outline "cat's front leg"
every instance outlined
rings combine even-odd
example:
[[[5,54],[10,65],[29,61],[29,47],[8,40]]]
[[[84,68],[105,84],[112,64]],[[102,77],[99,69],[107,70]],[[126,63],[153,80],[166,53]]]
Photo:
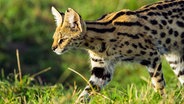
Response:
[[[112,63],[110,61],[106,61],[102,58],[92,55],[90,55],[92,68],[91,72],[91,76],[89,80],[89,83],[92,85],[87,85],[79,96],[77,100],[77,102],[89,102],[90,98],[90,97],[93,93],[94,91],[97,92],[98,92],[111,80],[114,68],[113,67]]]

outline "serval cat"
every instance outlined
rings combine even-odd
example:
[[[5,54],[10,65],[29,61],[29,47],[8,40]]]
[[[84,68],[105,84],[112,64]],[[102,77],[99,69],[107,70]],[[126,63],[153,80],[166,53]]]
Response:
[[[184,0],[165,0],[149,5],[143,7],[137,10],[133,11],[127,10],[123,10],[103,15],[101,18],[95,21],[84,21],[78,13],[69,7],[66,12],[62,13],[57,11],[53,6],[51,10],[56,22],[57,27],[55,32],[53,36],[54,41],[52,46],[52,50],[57,54],[61,54],[73,48],[78,48],[87,50],[89,53],[92,68],[91,72],[91,76],[89,81],[92,86],[96,91],[100,91],[112,78],[113,73],[115,64],[120,61],[123,62],[136,62],[147,67],[148,71],[150,75],[153,87],[157,91],[162,95],[164,94],[164,89],[165,83],[162,71],[161,56],[165,56],[171,67],[178,78],[182,85],[184,85]],[[79,97],[78,101],[83,102],[89,99],[89,97],[91,94],[91,88],[88,84],[82,92]]]

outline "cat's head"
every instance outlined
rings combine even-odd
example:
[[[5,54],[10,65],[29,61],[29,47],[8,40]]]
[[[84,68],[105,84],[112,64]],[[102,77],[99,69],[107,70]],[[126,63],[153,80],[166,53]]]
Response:
[[[79,47],[82,42],[84,38],[84,35],[86,31],[85,23],[77,12],[70,8],[67,9],[65,13],[60,12],[53,7],[52,6],[51,11],[55,19],[56,23],[56,28],[55,32],[53,36],[53,39],[52,50],[58,54],[62,54],[62,53],[67,51],[67,50],[72,48]]]

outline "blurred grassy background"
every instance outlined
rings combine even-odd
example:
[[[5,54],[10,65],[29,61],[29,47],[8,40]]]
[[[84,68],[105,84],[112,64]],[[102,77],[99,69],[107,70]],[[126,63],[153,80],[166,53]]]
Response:
[[[55,30],[55,24],[54,19],[50,11],[51,6],[55,6],[59,10],[64,12],[68,8],[70,7],[76,10],[82,16],[84,20],[95,20],[103,15],[103,14],[124,9],[129,9],[133,10],[138,8],[146,4],[148,4],[158,1],[156,0],[51,0],[0,0],[0,68],[1,72],[5,71],[4,72],[6,76],[10,76],[17,67],[16,57],[15,50],[19,48],[21,63],[22,71],[24,75],[31,75],[40,71],[48,67],[53,69],[37,77],[37,80],[41,78],[43,82],[54,84],[55,83],[62,83],[65,85],[69,85],[76,81],[78,86],[85,83],[79,76],[68,70],[68,67],[75,69],[79,72],[86,77],[90,77],[90,65],[89,65],[87,53],[81,50],[73,50],[61,56],[56,55],[51,49],[52,40],[52,36]],[[148,74],[144,67],[136,64],[130,64],[126,65],[119,65],[115,73],[115,78],[116,82],[111,83],[117,83],[123,86],[131,82],[141,84],[146,82],[139,77],[138,79],[137,76],[142,76],[148,78]],[[163,67],[169,69],[167,64]],[[167,76],[170,77],[170,74]],[[122,82],[122,84],[119,83]]]

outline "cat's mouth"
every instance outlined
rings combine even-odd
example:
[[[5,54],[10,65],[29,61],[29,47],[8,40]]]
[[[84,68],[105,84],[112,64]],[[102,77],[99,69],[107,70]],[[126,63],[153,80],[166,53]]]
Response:
[[[68,50],[65,48],[61,49],[57,48],[58,49],[54,50],[55,53],[59,55],[60,55],[66,52]]]

